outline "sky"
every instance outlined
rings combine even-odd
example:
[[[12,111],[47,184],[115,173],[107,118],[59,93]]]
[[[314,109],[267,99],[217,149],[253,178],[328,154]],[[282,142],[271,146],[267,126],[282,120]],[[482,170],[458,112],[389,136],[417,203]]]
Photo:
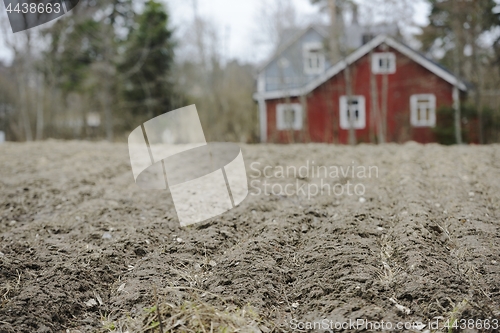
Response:
[[[161,0],[166,4],[171,16],[172,22],[172,26],[181,32],[183,27],[193,19],[194,9],[193,2],[197,3],[198,12],[200,16],[213,22],[219,34],[225,42],[224,51],[226,60],[235,58],[244,62],[257,63],[264,60],[268,55],[256,46],[254,42],[254,36],[259,29],[256,17],[261,5],[271,0]],[[318,7],[310,4],[310,0],[288,0],[293,2],[301,19],[310,21],[312,17],[321,18],[318,13]],[[426,18],[428,9],[426,5],[420,4],[415,12],[415,21],[420,24],[426,24]],[[8,63],[12,59],[12,55],[5,46],[0,37],[0,59]],[[1,17],[5,18],[5,7],[1,5]],[[371,0],[358,0],[358,2],[367,1]],[[323,19],[326,19],[323,14]]]
[[[258,23],[256,17],[262,3],[262,0],[197,0],[198,12],[201,17],[206,18],[213,22],[223,38],[228,44],[226,50],[227,58],[236,58],[243,61],[256,62],[261,60],[262,56],[256,53],[253,36],[258,30]],[[172,15],[173,25],[179,27],[184,23],[193,19],[194,8],[193,7],[193,0],[164,0],[168,7]],[[318,8],[310,4],[310,0],[288,0],[294,3],[301,17],[309,17],[318,13]]]
[[[240,60],[255,63],[262,61],[269,54],[261,54],[255,46],[253,35],[258,31],[258,22],[256,18],[258,12],[263,2],[269,2],[274,0],[167,0],[163,0],[167,5],[172,15],[173,26],[182,27],[183,23],[188,22],[193,19],[194,11],[193,2],[197,3],[198,12],[201,17],[210,19],[216,25],[221,36],[225,36],[224,40],[228,40],[228,58],[236,58]],[[328,23],[326,15],[319,15],[318,5],[312,5],[309,0],[288,0],[293,2],[301,19],[305,22],[311,22],[312,18],[321,19]],[[426,25],[429,8],[423,1],[416,0],[417,5],[414,18],[416,23],[422,25]],[[357,0],[358,3],[371,0]]]

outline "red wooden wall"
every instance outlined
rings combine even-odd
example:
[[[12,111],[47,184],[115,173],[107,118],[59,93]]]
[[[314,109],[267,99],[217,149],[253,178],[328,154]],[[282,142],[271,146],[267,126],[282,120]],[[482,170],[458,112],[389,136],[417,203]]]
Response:
[[[419,128],[412,127],[410,123],[410,96],[414,94],[434,94],[436,98],[436,110],[443,106],[453,106],[452,85],[442,79],[404,55],[391,48],[385,51],[378,47],[374,52],[395,52],[397,65],[395,74],[388,74],[388,97],[387,142],[403,142],[411,140],[423,143],[435,142],[432,128],[427,127]],[[348,130],[341,129],[339,125],[339,97],[345,94],[344,73],[341,72],[317,88],[307,96],[307,107],[308,117],[306,125],[309,131],[276,131],[276,104],[285,103],[284,99],[267,100],[267,115],[268,141],[281,143],[298,142],[323,142],[348,143]],[[370,77],[371,67],[370,55],[368,54],[357,61],[351,67],[353,95],[365,95],[366,113],[366,127],[356,131],[357,142],[370,142],[370,127],[376,136],[377,130],[371,115]],[[379,109],[382,102],[382,75],[376,75],[379,99]],[[291,98],[290,103],[300,103],[298,98]]]

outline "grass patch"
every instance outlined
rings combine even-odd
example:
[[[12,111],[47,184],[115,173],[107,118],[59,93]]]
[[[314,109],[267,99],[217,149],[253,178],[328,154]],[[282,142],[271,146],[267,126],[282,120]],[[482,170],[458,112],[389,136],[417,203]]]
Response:
[[[187,301],[178,306],[166,303],[160,304],[159,310],[155,307],[151,308],[146,311],[146,315],[142,321],[143,323],[142,332],[160,332],[160,315],[162,320],[163,332],[219,332],[223,333],[228,332],[255,332],[270,331],[264,324],[254,309],[249,306],[238,308],[234,306],[229,306],[223,309],[219,309],[206,303]]]
[[[176,304],[167,302],[156,302],[142,309],[142,313],[134,317],[127,316],[119,319],[114,324],[109,320],[103,321],[103,332],[114,332],[118,333],[135,332],[155,333],[178,332],[221,333],[237,332],[268,333],[274,331],[274,325],[261,318],[253,307],[249,305],[241,307],[223,302],[221,305],[212,305],[200,299],[195,293],[191,292],[188,300],[185,298]]]

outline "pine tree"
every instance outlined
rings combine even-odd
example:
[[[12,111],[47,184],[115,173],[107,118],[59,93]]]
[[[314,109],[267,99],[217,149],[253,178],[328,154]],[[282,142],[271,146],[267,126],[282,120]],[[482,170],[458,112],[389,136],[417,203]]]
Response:
[[[124,97],[129,103],[133,115],[143,115],[149,118],[162,114],[172,109],[173,89],[173,83],[170,76],[174,60],[174,49],[173,32],[168,28],[169,17],[163,5],[157,1],[149,0],[145,5],[143,13],[137,16],[136,29],[131,32],[127,41],[122,63],[119,67],[119,71],[123,74],[124,82]]]

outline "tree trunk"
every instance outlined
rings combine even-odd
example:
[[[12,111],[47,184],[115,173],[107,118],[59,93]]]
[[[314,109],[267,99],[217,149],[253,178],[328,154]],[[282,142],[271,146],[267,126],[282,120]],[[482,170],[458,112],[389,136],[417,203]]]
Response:
[[[482,96],[483,84],[484,80],[483,79],[482,67],[480,61],[480,57],[478,44],[478,40],[481,34],[481,27],[479,23],[481,15],[481,7],[478,2],[476,5],[476,23],[474,28],[474,32],[472,44],[473,52],[474,56],[473,60],[474,72],[477,78],[477,86],[475,98],[475,104],[478,114],[478,123],[479,143],[484,145],[485,141],[484,138],[483,115],[483,100]]]
[[[31,128],[28,112],[29,105],[28,104],[28,97],[26,92],[26,88],[25,84],[27,83],[27,80],[23,80],[20,84],[20,89],[21,107],[20,105],[23,128],[24,128],[25,138],[27,142],[33,141],[33,137],[32,133]],[[24,79],[24,74],[23,77]]]
[[[107,141],[112,142],[114,138],[114,123],[112,107],[112,82],[113,74],[112,76],[113,68],[113,54],[112,35],[110,31],[106,37],[106,49],[105,54],[107,55],[107,59],[104,63],[105,67],[104,74],[104,80],[103,103],[104,113],[106,124],[106,137]],[[113,26],[111,25],[110,29],[112,30]]]
[[[343,29],[342,22],[338,22],[338,9],[336,0],[329,0],[328,2],[330,14],[330,36],[329,40],[330,54],[330,61],[334,64],[341,60],[342,60],[346,63],[346,67],[344,71],[345,88],[345,92],[347,96],[347,105],[349,126],[348,143],[353,146],[357,143],[356,134],[354,126],[354,120],[350,111],[350,105],[353,93],[352,92],[352,78],[350,65],[347,63],[346,56],[346,49],[341,48],[340,39],[343,33]]]
[[[106,88],[104,94],[104,112],[106,124],[106,135],[107,141],[112,142],[114,138],[113,122],[113,118],[111,106],[111,97],[110,80],[107,76],[106,79],[106,84],[105,82]]]
[[[294,134],[294,129],[292,124],[292,127],[291,127],[287,129],[288,143],[295,143]],[[287,108],[286,110],[289,108],[291,108],[291,100],[289,95],[287,94],[285,101]],[[286,111],[285,112],[286,115]]]
[[[462,144],[461,123],[461,116],[460,95],[460,91],[458,87],[458,84],[456,84],[453,89],[453,97],[454,119],[455,137],[457,145],[458,144]]]
[[[20,85],[21,110],[23,126],[25,131],[25,135],[26,141],[33,141],[33,136],[29,116],[29,109],[30,105],[29,101],[28,92],[29,85],[28,84],[29,79],[28,76],[31,71],[31,31],[26,31],[26,36],[27,40],[26,45],[26,52],[21,76],[22,78]]]
[[[455,8],[454,12],[455,16],[453,23],[453,27],[455,40],[455,47],[453,52],[454,62],[454,73],[457,78],[454,87],[453,91],[454,123],[455,139],[457,144],[462,144],[461,116],[460,103],[460,94],[458,78],[460,77],[460,67],[461,63],[459,50],[463,50],[463,46],[460,42],[459,35],[461,22],[459,21],[458,16]]]
[[[380,123],[381,121],[381,131],[382,135],[380,139],[380,143],[384,143],[387,142],[387,125],[388,103],[388,74],[384,73],[382,77],[382,109]]]
[[[475,99],[475,104],[478,114],[478,131],[479,141],[480,145],[485,143],[484,136],[483,115],[483,111],[482,84],[482,80],[480,72],[481,72],[481,68],[477,66],[478,76],[478,85],[476,90]]]
[[[308,121],[308,111],[307,98],[308,97],[303,94],[299,95],[299,99],[302,109],[303,115],[303,119],[302,138],[304,143],[307,143],[311,141],[310,138],[309,128]]]
[[[371,142],[376,143],[375,136],[375,132],[377,131],[378,142],[380,142],[380,138],[383,137],[383,132],[379,129],[381,129],[379,109],[379,104],[378,89],[377,84],[376,77],[372,70],[370,70],[370,98],[371,102],[370,125],[370,136]],[[373,52],[372,50],[370,53],[370,59],[372,58]]]
[[[340,36],[341,32],[339,28],[340,28],[340,24],[338,24],[337,13],[337,5],[336,0],[328,0],[328,4],[330,17],[330,33],[329,31],[330,36],[329,41],[330,55],[330,59],[334,65],[336,63],[340,60],[341,56],[339,41]]]
[[[45,99],[44,82],[44,78],[41,74],[38,78],[38,88],[37,86],[38,92],[37,110],[36,125],[36,140],[38,141],[43,139],[44,117],[44,106]]]
[[[354,125],[354,118],[350,110],[350,105],[352,97],[352,87],[351,72],[349,64],[348,65],[346,61],[346,67],[344,71],[345,87],[347,98],[347,103],[348,117],[349,125],[348,142],[350,145],[354,145],[357,143],[355,130]]]

